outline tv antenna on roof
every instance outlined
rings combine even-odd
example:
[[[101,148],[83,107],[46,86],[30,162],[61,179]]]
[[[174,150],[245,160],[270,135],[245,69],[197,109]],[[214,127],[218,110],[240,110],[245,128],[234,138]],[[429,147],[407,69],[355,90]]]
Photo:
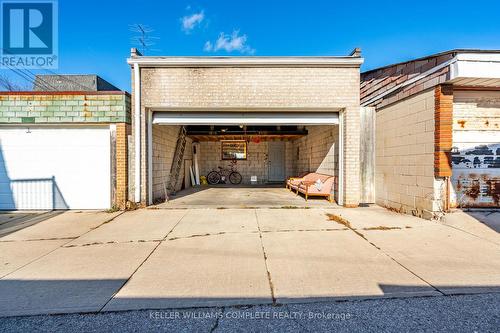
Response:
[[[143,55],[148,51],[154,50],[150,47],[156,45],[155,40],[159,40],[159,37],[149,35],[154,32],[154,29],[146,25],[142,24],[134,24],[129,26],[129,30],[140,35],[131,37],[131,43],[135,46],[140,48]]]

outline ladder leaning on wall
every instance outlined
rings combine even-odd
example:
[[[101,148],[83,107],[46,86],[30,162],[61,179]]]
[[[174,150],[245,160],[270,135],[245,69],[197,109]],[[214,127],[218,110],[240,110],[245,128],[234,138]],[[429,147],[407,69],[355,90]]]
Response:
[[[186,130],[185,126],[181,126],[179,132],[175,150],[173,158],[170,172],[170,176],[168,179],[166,190],[166,200],[169,194],[175,195],[178,181],[180,172],[182,168],[184,154],[186,147]]]

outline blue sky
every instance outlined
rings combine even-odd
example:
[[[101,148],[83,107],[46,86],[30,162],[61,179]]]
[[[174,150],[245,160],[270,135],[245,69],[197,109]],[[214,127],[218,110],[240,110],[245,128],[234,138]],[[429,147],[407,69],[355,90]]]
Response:
[[[500,49],[500,1],[429,1],[425,0],[415,1],[307,1],[279,0],[219,1],[213,0],[199,1],[149,0],[135,1],[59,0],[59,68],[57,72],[62,74],[95,73],[121,88],[130,91],[130,70],[126,62],[132,44],[130,39],[137,34],[129,31],[129,25],[139,23],[144,24],[155,30],[149,35],[158,38],[146,55],[298,55],[315,56],[346,55],[355,47],[361,47],[365,61],[362,69],[366,70],[454,48],[471,48]]]

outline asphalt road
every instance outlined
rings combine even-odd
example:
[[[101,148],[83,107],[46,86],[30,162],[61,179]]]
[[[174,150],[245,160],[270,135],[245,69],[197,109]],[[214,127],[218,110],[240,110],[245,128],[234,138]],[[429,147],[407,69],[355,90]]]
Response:
[[[0,318],[0,332],[68,332],[72,331],[89,332],[131,332],[144,331],[191,332],[280,331],[294,332],[302,331],[311,332],[334,331],[379,332],[426,332],[430,331],[475,332],[498,332],[500,325],[500,294],[478,294],[468,295],[406,298],[402,299],[384,299],[270,306],[211,308],[180,310],[151,310],[90,314],[61,315]]]

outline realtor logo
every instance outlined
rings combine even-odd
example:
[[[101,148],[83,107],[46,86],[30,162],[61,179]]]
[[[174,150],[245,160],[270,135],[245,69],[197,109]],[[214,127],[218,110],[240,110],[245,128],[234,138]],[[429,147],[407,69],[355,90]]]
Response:
[[[16,69],[20,68],[37,69],[52,69],[57,68],[58,61],[57,52],[57,1],[53,0],[36,0],[26,1],[4,0],[1,3],[1,48],[0,53],[1,57],[0,68],[5,69]]]

